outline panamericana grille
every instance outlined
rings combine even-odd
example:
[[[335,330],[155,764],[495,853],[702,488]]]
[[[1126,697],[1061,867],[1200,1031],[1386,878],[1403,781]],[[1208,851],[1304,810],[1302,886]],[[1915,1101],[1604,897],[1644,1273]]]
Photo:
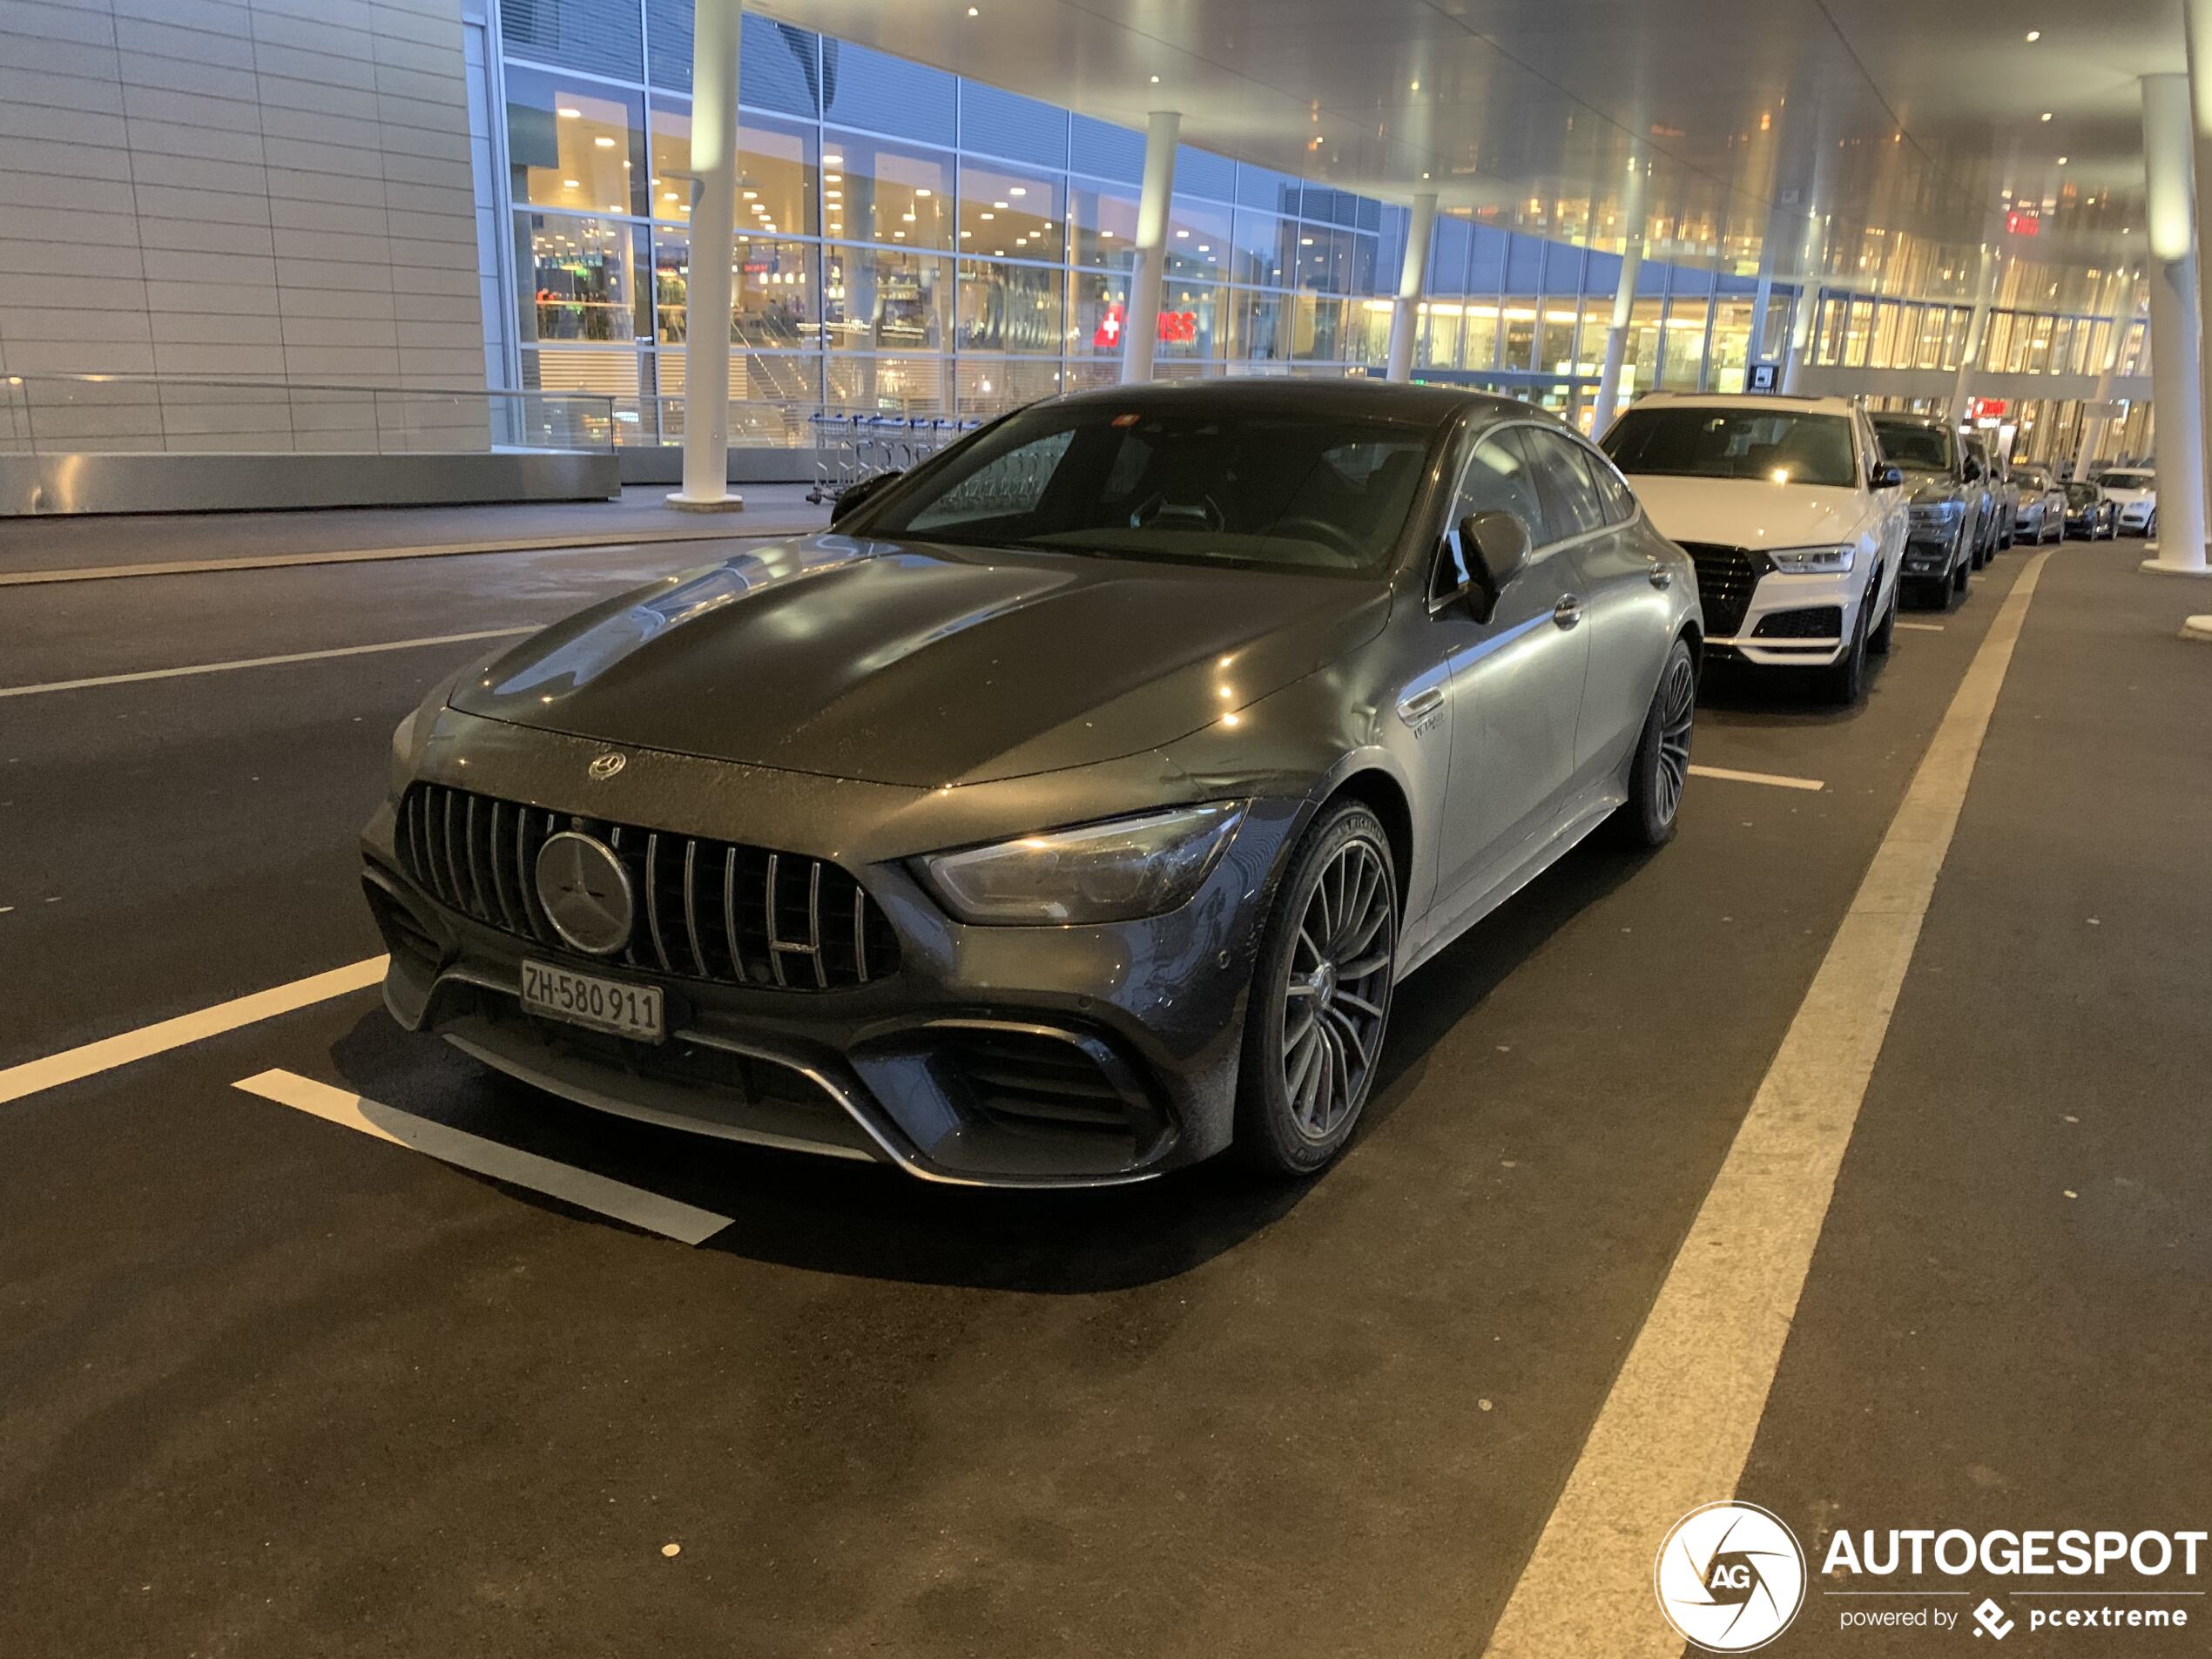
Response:
[[[1732,638],[1740,631],[1758,580],[1772,568],[1765,556],[1739,548],[1694,543],[1682,543],[1695,567],[1708,636],[1716,638]]]
[[[492,927],[551,948],[564,949],[538,900],[534,880],[536,855],[549,835],[575,828],[606,842],[624,864],[638,904],[631,941],[618,959],[632,967],[680,977],[766,988],[833,989],[867,983],[896,971],[899,946],[887,919],[851,874],[826,860],[548,811],[443,786],[417,783],[404,796],[398,815],[396,845],[405,873],[443,905]]]

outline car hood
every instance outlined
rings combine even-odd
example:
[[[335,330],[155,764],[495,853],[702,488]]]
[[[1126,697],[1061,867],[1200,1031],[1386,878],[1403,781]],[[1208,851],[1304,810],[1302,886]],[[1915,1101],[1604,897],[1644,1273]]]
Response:
[[[854,779],[926,787],[987,781],[1109,760],[1169,744],[1305,676],[1373,637],[1389,614],[1385,582],[826,536],[743,552],[598,605],[532,637],[460,683],[450,705],[472,714],[606,742]]]
[[[1858,534],[1861,498],[1850,489],[1784,484],[1764,481],[1635,474],[1629,480],[1655,525],[1671,540],[1757,549],[1801,547],[1849,541]]]
[[[2122,506],[2153,501],[2156,494],[2155,489],[2142,489],[2113,486],[2103,486],[2105,498]]]

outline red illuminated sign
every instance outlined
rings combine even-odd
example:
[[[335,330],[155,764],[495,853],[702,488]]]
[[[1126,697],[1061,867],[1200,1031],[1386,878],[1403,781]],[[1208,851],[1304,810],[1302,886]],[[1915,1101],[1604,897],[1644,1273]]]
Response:
[[[1158,315],[1157,339],[1161,343],[1195,343],[1197,321],[1195,311],[1162,312]],[[1107,307],[1094,333],[1094,347],[1100,349],[1114,349],[1119,346],[1124,324],[1124,307],[1117,303]]]
[[[1972,401],[1970,408],[1970,418],[1977,421],[1985,419],[2001,419],[2009,412],[2008,400],[1979,398]]]
[[[2040,215],[2014,211],[2006,214],[2006,227],[2009,233],[2033,239],[2040,235]]]

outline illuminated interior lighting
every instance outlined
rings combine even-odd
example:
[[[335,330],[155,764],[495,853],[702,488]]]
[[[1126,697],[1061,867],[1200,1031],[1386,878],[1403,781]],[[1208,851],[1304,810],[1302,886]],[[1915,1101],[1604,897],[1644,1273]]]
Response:
[[[610,148],[615,147],[615,139],[610,136],[601,135],[594,138],[594,143],[597,147]]]
[[[580,109],[573,107],[563,106],[556,111],[560,118],[579,118],[582,113]]]

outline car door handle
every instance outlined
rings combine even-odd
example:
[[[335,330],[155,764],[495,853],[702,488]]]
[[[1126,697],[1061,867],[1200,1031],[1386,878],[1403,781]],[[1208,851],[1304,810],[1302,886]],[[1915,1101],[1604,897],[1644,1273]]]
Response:
[[[1445,699],[1444,691],[1440,686],[1431,686],[1401,699],[1397,705],[1401,718],[1411,723],[1425,718],[1440,708]]]
[[[1674,573],[1665,566],[1655,563],[1648,569],[1647,576],[1650,584],[1656,589],[1664,590],[1671,587],[1674,578]]]
[[[1584,600],[1579,596],[1570,594],[1559,598],[1551,615],[1554,624],[1562,630],[1570,630],[1579,624],[1584,610]]]

